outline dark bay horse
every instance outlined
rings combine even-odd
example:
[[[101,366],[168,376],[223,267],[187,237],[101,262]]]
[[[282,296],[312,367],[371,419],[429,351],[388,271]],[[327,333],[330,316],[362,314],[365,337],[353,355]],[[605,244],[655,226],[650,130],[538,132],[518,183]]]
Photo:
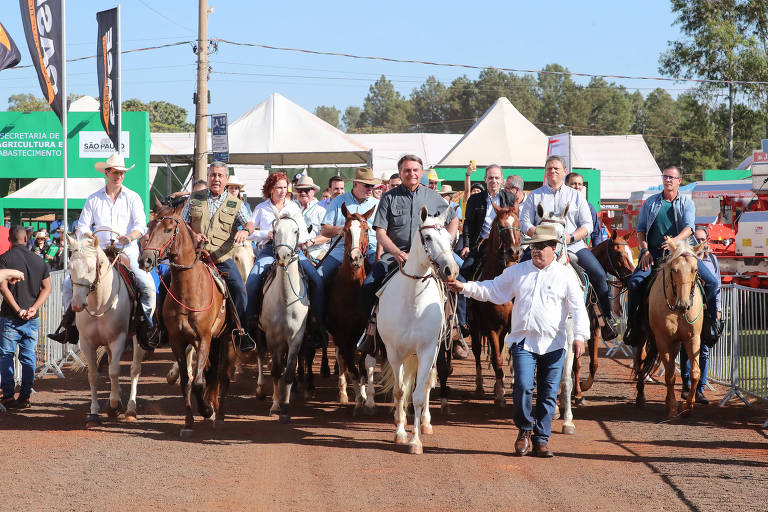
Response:
[[[632,254],[627,241],[614,231],[611,237],[592,248],[592,252],[607,274],[614,276],[622,283],[634,272],[635,268]],[[587,308],[590,319],[590,330],[591,336],[588,342],[587,351],[590,357],[590,371],[588,379],[583,385],[579,380],[582,358],[575,358],[574,363],[575,390],[574,397],[577,404],[583,401],[582,392],[587,391],[592,387],[598,367],[598,356],[600,336],[600,327],[598,320],[597,298],[593,295]],[[620,293],[622,284],[617,286],[616,295]],[[590,292],[594,295],[594,291]]]
[[[179,367],[181,388],[185,400],[186,410],[185,424],[182,434],[187,436],[194,423],[192,408],[192,395],[196,400],[198,413],[209,419],[214,413],[217,424],[224,420],[223,400],[229,386],[230,372],[234,358],[234,343],[231,332],[227,327],[227,309],[225,305],[225,297],[214,281],[212,271],[200,258],[200,252],[196,250],[192,229],[181,219],[182,204],[176,209],[158,204],[155,217],[149,224],[148,231],[143,240],[143,250],[138,261],[143,269],[150,270],[162,259],[169,259],[171,276],[168,294],[162,307],[162,318],[167,331],[172,350]],[[193,345],[197,355],[196,372],[191,382],[186,363],[186,348]]]
[[[675,360],[680,351],[681,345],[685,348],[691,367],[690,373],[691,389],[695,390],[700,377],[699,360],[700,338],[704,315],[704,294],[701,286],[697,285],[698,269],[698,256],[707,247],[704,243],[692,248],[684,241],[676,242],[668,238],[670,254],[666,261],[662,263],[651,286],[648,298],[648,322],[644,344],[637,349],[635,361],[635,375],[637,379],[637,393],[636,404],[642,407],[645,403],[644,386],[645,380],[661,362],[664,366],[667,392],[666,397],[667,417],[672,420],[677,414],[678,404],[674,390],[676,377]],[[695,395],[692,391],[682,406],[682,413],[692,411]]]
[[[368,312],[364,311],[360,300],[361,286],[366,276],[365,265],[365,256],[368,243],[368,220],[376,208],[372,208],[364,214],[352,213],[342,203],[342,213],[346,220],[344,228],[344,257],[341,264],[331,282],[332,293],[328,294],[327,319],[327,326],[337,348],[337,359],[339,370],[339,402],[348,403],[346,375],[352,379],[356,395],[354,413],[356,414],[363,408],[368,414],[375,411],[373,376],[375,362],[366,365],[357,350],[357,342],[360,335],[365,329],[368,321]]]
[[[467,304],[468,313],[471,317],[470,330],[476,369],[476,394],[483,395],[482,348],[484,340],[491,349],[491,362],[495,373],[494,398],[495,405],[505,406],[503,379],[504,375],[503,364],[503,338],[510,329],[512,302],[500,305],[468,299]],[[483,266],[478,281],[491,280],[498,276],[509,266],[519,261],[521,254],[521,243],[522,235],[517,207],[501,208],[492,203],[497,215],[491,225],[489,235],[484,244]],[[443,383],[441,378],[441,392]]]

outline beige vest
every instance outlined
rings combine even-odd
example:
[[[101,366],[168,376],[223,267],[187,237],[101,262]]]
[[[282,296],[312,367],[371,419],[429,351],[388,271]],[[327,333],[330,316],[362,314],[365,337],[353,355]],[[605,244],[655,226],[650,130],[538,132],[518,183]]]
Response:
[[[221,262],[231,258],[235,249],[233,240],[238,227],[235,223],[235,218],[242,203],[240,199],[228,193],[224,201],[211,218],[207,202],[208,196],[208,190],[203,190],[191,193],[189,201],[190,224],[193,230],[206,236],[209,241],[205,244],[204,249],[209,252],[216,262]]]

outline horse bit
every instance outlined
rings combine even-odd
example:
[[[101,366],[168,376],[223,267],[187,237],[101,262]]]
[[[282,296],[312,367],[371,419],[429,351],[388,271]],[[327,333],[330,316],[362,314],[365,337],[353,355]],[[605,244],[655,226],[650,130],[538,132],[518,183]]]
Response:
[[[183,270],[192,268],[200,255],[199,251],[195,250],[196,256],[195,261],[190,265],[183,265],[175,263],[173,260],[178,254],[167,252],[174,243],[179,231],[179,225],[183,222],[179,218],[171,216],[167,216],[156,220],[160,222],[167,220],[172,220],[175,224],[175,228],[173,233],[161,248],[148,247],[150,246],[144,247],[144,251],[152,251],[156,253],[158,262],[165,257],[167,257],[169,261],[169,266]]]

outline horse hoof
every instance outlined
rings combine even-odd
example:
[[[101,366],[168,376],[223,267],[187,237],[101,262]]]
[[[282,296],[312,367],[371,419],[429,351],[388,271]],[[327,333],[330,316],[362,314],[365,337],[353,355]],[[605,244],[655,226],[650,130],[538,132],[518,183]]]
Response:
[[[287,414],[279,414],[278,419],[279,422],[282,423],[288,423],[290,420],[290,416]]]
[[[279,407],[272,407],[269,412],[269,414],[270,416],[279,414]]]
[[[646,404],[645,399],[646,398],[642,398],[638,397],[636,399],[636,404],[635,402],[636,407],[640,408],[644,408]]]
[[[574,405],[578,406],[585,405],[587,404],[586,400],[582,397],[575,397],[574,400]]]
[[[258,386],[256,389],[254,394],[257,399],[262,400],[266,397],[266,395],[264,391],[262,386]]]
[[[574,435],[575,433],[575,426],[573,425],[567,425],[565,423],[562,427],[562,433],[568,435]]]
[[[118,404],[116,407],[112,407],[111,404],[108,404],[107,409],[107,416],[111,419],[116,419],[123,410],[123,408],[122,403],[118,402]]]
[[[415,445],[417,444],[410,444],[409,447],[409,454],[418,455],[424,454],[423,453],[423,447],[421,444]]]
[[[201,408],[200,413],[203,418],[208,419],[212,417],[214,412],[214,411],[213,407],[209,406]]]
[[[189,428],[182,428],[180,431],[180,437],[183,438],[190,438],[193,434],[193,429]]]
[[[506,401],[504,398],[498,399],[500,398],[496,398],[495,400],[494,398],[494,405],[500,408],[505,408],[506,406]]]
[[[408,444],[408,438],[407,434],[403,433],[404,434],[396,434],[395,437],[395,444],[398,445],[403,445]]]
[[[474,392],[474,393],[476,397],[481,397],[484,395],[484,391],[483,387],[477,386]]]
[[[90,414],[87,418],[85,424],[86,428],[91,428],[98,427],[102,425],[102,423],[97,414]]]
[[[375,405],[373,406],[364,406],[363,412],[364,410],[365,415],[370,416],[374,416],[376,412],[376,407]]]
[[[433,427],[430,423],[430,425],[421,425],[421,433],[424,435],[432,435],[433,433]]]
[[[339,396],[339,400],[338,400],[340,404],[348,404],[349,402],[348,395],[346,394],[344,394]]]
[[[137,416],[136,411],[132,411],[130,410],[125,413],[123,420],[127,422],[133,422],[137,421]]]

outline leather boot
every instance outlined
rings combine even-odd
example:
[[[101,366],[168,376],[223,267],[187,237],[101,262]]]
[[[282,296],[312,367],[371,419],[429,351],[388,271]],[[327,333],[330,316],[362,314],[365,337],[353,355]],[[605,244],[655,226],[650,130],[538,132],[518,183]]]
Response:
[[[136,315],[136,324],[135,326],[136,334],[140,347],[146,351],[153,351],[159,344],[160,339],[159,332],[157,327],[146,314],[146,312],[140,307]]]
[[[375,306],[367,327],[357,344],[357,349],[364,355],[374,355],[376,347],[375,340],[377,327],[376,326],[376,313],[377,309]]]
[[[69,343],[76,344],[79,342],[79,333],[75,324],[75,312],[69,306],[66,310],[59,325],[54,333],[48,333],[48,338],[63,344]]]

